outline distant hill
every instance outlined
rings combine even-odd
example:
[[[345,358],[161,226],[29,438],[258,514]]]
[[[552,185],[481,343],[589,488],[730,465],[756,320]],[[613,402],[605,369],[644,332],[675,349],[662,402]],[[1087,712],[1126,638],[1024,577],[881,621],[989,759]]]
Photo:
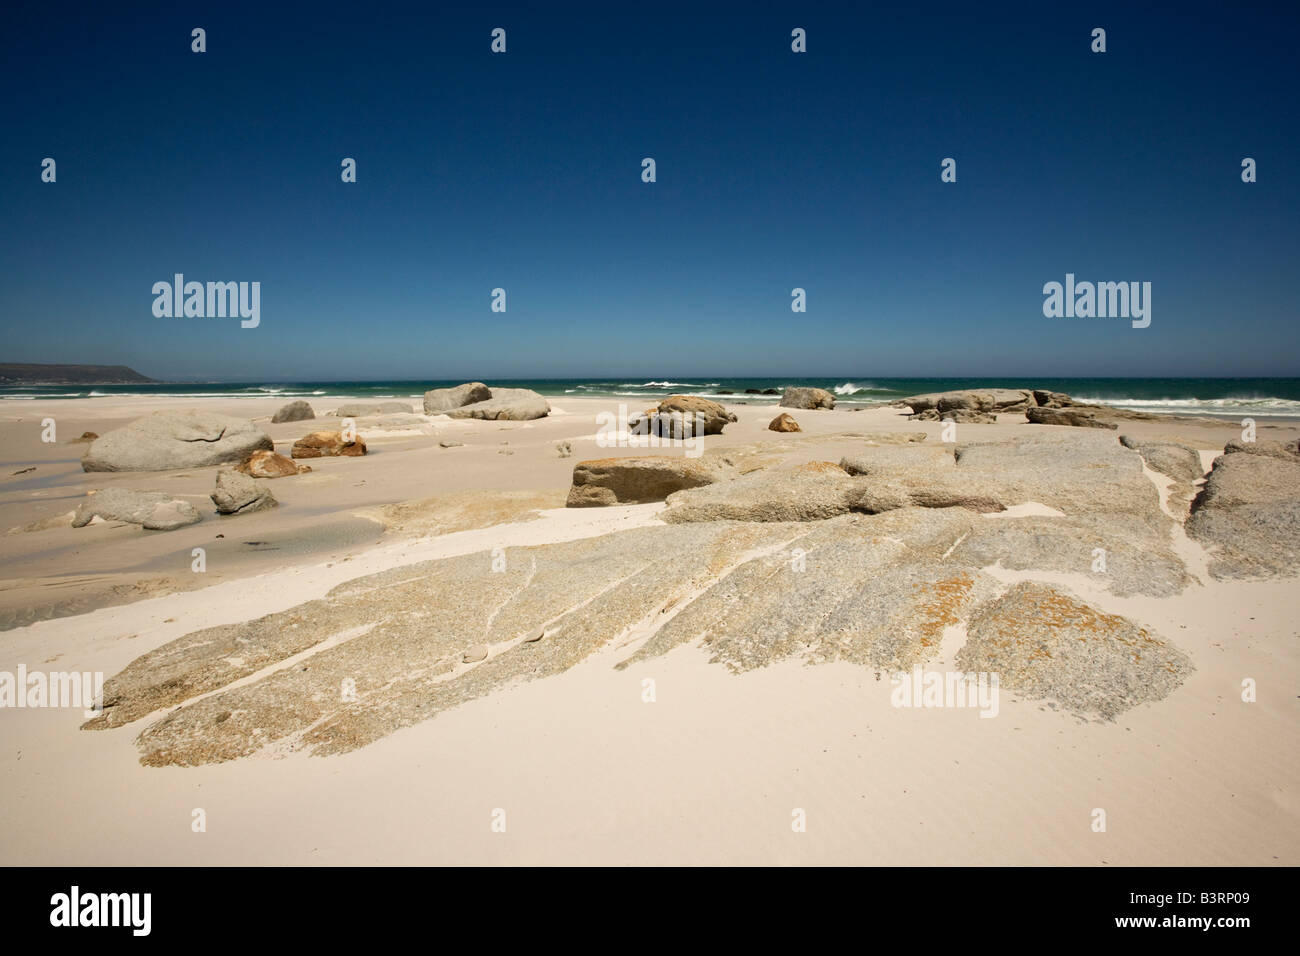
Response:
[[[88,385],[111,384],[135,384],[152,383],[157,381],[144,376],[127,366],[31,364],[16,364],[0,363],[0,385]]]

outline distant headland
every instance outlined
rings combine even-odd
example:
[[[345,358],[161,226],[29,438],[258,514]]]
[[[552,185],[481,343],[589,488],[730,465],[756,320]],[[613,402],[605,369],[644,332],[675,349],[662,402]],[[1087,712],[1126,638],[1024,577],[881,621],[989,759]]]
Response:
[[[154,383],[157,381],[144,376],[125,365],[27,364],[0,363],[0,385],[85,385]]]

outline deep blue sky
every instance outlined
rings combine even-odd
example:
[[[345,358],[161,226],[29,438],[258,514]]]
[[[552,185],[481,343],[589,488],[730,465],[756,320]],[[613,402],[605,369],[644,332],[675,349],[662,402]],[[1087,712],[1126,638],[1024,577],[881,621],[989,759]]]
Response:
[[[1267,4],[1254,14],[1234,4],[909,4],[905,12],[863,3],[439,5],[415,4],[69,4],[8,10],[0,39],[0,293],[1,361],[123,363],[155,378],[248,381],[718,375],[1300,375],[1300,155],[1295,4]],[[1081,279],[1153,282],[1152,327],[1134,331],[1124,319],[1044,319],[1041,287],[1070,271]],[[154,318],[151,285],[180,271],[193,280],[260,280],[262,326],[246,331],[233,319]],[[793,286],[808,289],[808,314],[790,313]],[[358,183],[339,182],[342,157],[358,159]],[[940,159],[957,158],[958,183],[940,183]],[[508,313],[489,312],[490,289],[507,289]],[[207,28],[208,53],[190,53],[192,27]],[[1108,53],[1089,52],[1094,26],[1107,28]],[[658,160],[658,183],[640,182],[642,157]],[[508,30],[508,53],[492,55],[489,32]],[[790,52],[790,30],[807,29],[809,52]],[[1257,159],[1259,182],[1241,183],[1242,157]],[[58,160],[58,183],[39,181],[44,156]]]

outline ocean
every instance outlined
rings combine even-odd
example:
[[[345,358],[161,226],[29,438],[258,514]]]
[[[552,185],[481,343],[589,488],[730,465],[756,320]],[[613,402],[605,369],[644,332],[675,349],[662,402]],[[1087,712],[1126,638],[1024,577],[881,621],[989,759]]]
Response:
[[[957,389],[1033,387],[1065,392],[1078,400],[1100,402],[1134,410],[1232,418],[1251,417],[1300,418],[1300,378],[896,378],[849,376],[828,378],[725,378],[721,377],[513,380],[492,379],[488,384],[532,389],[546,395],[627,399],[633,405],[672,394],[694,394],[735,402],[772,402],[773,396],[748,392],[799,386],[816,386],[833,392],[842,405],[871,406],[923,393]],[[417,400],[425,390],[455,385],[461,381],[388,380],[355,382],[326,381],[290,383],[173,383],[84,386],[51,385],[45,386],[16,385],[0,387],[1,399],[61,398],[66,399],[142,395],[172,395],[178,398],[275,395],[289,399],[328,395],[370,399]]]

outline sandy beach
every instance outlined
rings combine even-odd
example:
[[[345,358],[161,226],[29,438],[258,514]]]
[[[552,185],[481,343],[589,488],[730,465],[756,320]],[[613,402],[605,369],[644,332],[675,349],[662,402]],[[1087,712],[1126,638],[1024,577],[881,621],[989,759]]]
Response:
[[[356,418],[366,455],[305,459],[312,472],[267,481],[278,507],[219,517],[210,502],[217,465],[158,471],[83,472],[84,431],[103,436],[161,408],[201,410],[253,422],[283,455],[308,431],[341,427],[327,412],[351,398],[314,396],[315,420],[271,424],[280,398],[6,400],[0,418],[0,670],[101,671],[109,681],[105,713],[92,729],[79,708],[12,709],[3,714],[3,857],[22,864],[803,864],[1294,865],[1300,861],[1300,772],[1295,763],[1300,645],[1292,612],[1295,572],[1224,573],[1216,552],[1185,532],[1188,506],[1241,424],[1168,418],[1120,421],[1117,431],[1028,423],[1022,413],[958,426],[950,442],[941,421],[909,420],[907,407],[796,409],[750,402],[725,405],[737,420],[703,439],[702,461],[726,471],[725,480],[660,501],[566,508],[580,462],[651,455],[683,459],[683,448],[611,448],[598,445],[599,414],[618,411],[613,399],[551,398],[547,416],[519,422],[414,414]],[[1001,601],[1039,586],[1149,640],[1168,660],[1161,674],[1123,670],[1086,700],[1061,689],[1077,672],[1034,672],[1060,685],[1002,685],[997,720],[968,707],[899,707],[891,699],[891,660],[939,672],[969,671]],[[202,521],[167,532],[115,520],[71,527],[88,491],[162,491],[202,511]],[[827,645],[796,619],[846,598],[852,561],[871,561],[854,578],[896,581],[860,611],[907,624],[886,650],[881,628]],[[1053,520],[1094,527],[1115,561],[1103,575],[1064,560],[1019,559],[986,529],[1023,528],[1029,549]],[[997,455],[1046,440],[1121,477],[1038,495]],[[819,501],[825,479],[860,496],[901,489],[903,507],[855,505],[833,515],[734,517],[762,481],[791,480],[791,500]],[[953,450],[980,483],[956,504],[921,502],[916,482],[952,468]],[[1119,439],[1195,450],[1203,473],[1189,482],[1161,472]],[[966,590],[950,604],[886,606],[897,593],[961,579]],[[1300,422],[1260,421],[1258,442],[1294,442]],[[809,554],[809,573],[790,584],[775,575],[794,547]],[[354,672],[361,699],[336,705],[323,688]],[[781,411],[796,417],[800,433],[773,433],[767,425]],[[56,422],[57,441],[41,441],[46,419]]]

